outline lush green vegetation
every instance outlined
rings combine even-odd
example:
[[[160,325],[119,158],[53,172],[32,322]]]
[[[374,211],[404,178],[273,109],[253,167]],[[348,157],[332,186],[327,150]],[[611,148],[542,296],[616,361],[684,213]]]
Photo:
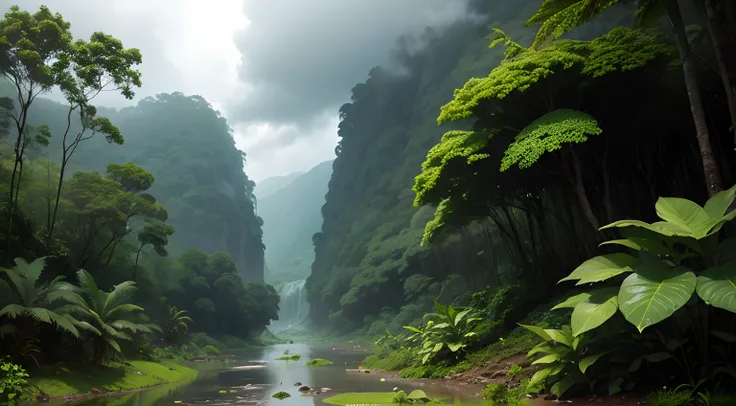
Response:
[[[194,378],[190,369],[173,365],[177,360],[251,345],[277,315],[279,298],[272,286],[263,284],[262,220],[255,215],[253,184],[243,172],[245,155],[235,147],[232,132],[224,118],[201,97],[172,93],[144,99],[134,106],[119,111],[93,106],[96,94],[113,91],[130,100],[141,83],[141,51],[125,47],[118,39],[100,32],[93,33],[88,41],[72,38],[70,23],[44,6],[32,13],[13,6],[0,21],[0,107],[3,111],[3,145],[0,150],[0,355],[4,359],[0,376],[0,400],[14,398],[30,383],[48,395],[127,389]],[[53,88],[61,89],[65,104],[41,98]]]
[[[310,367],[318,367],[331,365],[334,363],[330,361],[325,359],[320,358],[316,358],[307,362],[306,365]]]
[[[77,366],[55,365],[43,367],[31,381],[34,387],[52,397],[65,396],[71,394],[81,394],[93,392],[92,387],[102,392],[115,392],[148,387],[168,383],[187,381],[191,381],[196,378],[198,371],[171,361],[156,363],[148,361],[130,361],[125,363],[111,363],[105,366],[89,366],[81,368]]]
[[[324,403],[341,405],[360,404],[373,404],[380,405],[403,404],[440,404],[442,403],[429,398],[423,390],[415,390],[408,394],[403,391],[389,392],[368,392],[346,393],[337,395],[324,399]]]
[[[722,47],[734,38],[736,26],[723,17],[735,11],[728,1],[644,1],[471,1],[481,22],[464,20],[425,34],[426,47],[418,51],[398,50],[402,75],[376,67],[353,90],[352,101],[340,108],[339,140],[325,207],[323,229],[313,237],[316,254],[308,284],[312,323],[340,334],[355,331],[377,339],[364,367],[400,370],[404,377],[439,377],[494,366],[509,385],[491,385],[483,395],[500,404],[512,404],[524,393],[542,393],[560,397],[592,392],[605,395],[631,391],[660,393],[663,386],[673,389],[688,402],[713,402],[733,385],[733,281],[736,277],[733,240],[734,198],[734,127],[736,108],[734,50]],[[526,354],[513,366],[498,361]]]

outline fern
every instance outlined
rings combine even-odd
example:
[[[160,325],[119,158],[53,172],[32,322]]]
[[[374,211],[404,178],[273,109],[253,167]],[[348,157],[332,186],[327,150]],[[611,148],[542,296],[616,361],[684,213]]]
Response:
[[[507,149],[501,165],[501,171],[505,171],[516,164],[522,169],[530,167],[546,152],[552,152],[560,149],[563,144],[586,142],[589,135],[597,135],[603,132],[594,118],[587,114],[579,111],[568,109],[559,109],[543,116],[533,122],[525,128],[516,136],[514,141]]]

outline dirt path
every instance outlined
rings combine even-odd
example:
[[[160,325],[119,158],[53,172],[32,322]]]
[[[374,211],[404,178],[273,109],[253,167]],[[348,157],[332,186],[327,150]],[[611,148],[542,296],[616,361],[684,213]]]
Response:
[[[465,372],[439,379],[402,379],[395,373],[377,371],[376,373],[386,377],[388,381],[405,382],[409,381],[419,384],[441,386],[455,393],[470,395],[479,398],[482,390],[489,384],[496,383],[513,386],[518,384],[521,379],[530,377],[534,373],[534,368],[529,368],[530,362],[527,358],[525,353],[521,353],[494,363],[474,368]],[[632,406],[645,405],[644,396],[627,394],[628,395],[603,396],[589,396],[559,400],[546,400],[541,397],[530,399],[529,406],[547,406],[565,404],[584,406],[602,405],[609,406]],[[511,377],[506,376],[513,365],[521,365],[525,371]]]

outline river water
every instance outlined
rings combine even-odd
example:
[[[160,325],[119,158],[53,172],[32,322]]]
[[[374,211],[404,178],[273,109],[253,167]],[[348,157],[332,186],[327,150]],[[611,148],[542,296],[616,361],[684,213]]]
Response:
[[[322,399],[336,394],[348,392],[388,392],[397,387],[407,393],[415,389],[423,389],[430,397],[441,397],[450,401],[467,399],[467,395],[452,392],[438,385],[425,384],[412,381],[389,379],[382,381],[380,375],[367,373],[347,372],[346,369],[356,369],[367,353],[360,348],[350,347],[319,346],[302,344],[285,344],[235,354],[235,361],[219,370],[203,373],[193,382],[164,385],[147,390],[114,397],[110,396],[71,402],[52,400],[51,405],[103,406],[149,406],[178,404],[185,405],[208,405],[308,406],[325,405]],[[312,396],[303,396],[298,390],[297,382],[312,388],[330,388],[327,392]],[[312,368],[304,364],[315,357],[332,361],[334,365]],[[274,359],[284,355],[286,349],[291,354],[301,354],[301,359],[297,361],[278,361]],[[273,394],[280,391],[288,392],[292,397],[281,400],[273,398]]]

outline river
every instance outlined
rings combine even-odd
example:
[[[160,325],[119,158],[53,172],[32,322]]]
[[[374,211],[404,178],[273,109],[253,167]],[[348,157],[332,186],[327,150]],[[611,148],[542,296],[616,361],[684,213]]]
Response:
[[[325,405],[322,399],[336,394],[348,392],[388,392],[397,387],[407,393],[415,389],[422,389],[430,396],[441,397],[451,402],[466,397],[462,394],[454,393],[443,387],[406,380],[388,379],[382,382],[379,374],[349,372],[345,369],[356,369],[367,353],[360,348],[297,344],[283,344],[257,350],[235,353],[235,361],[219,370],[201,374],[195,382],[164,385],[150,389],[114,397],[105,397],[67,402],[52,399],[51,405],[100,406],[147,406],[179,404],[184,405],[211,405],[308,406]],[[303,396],[298,390],[297,382],[312,388],[330,388],[327,392],[312,396]],[[332,361],[333,365],[311,368],[304,364],[315,357]],[[284,355],[286,349],[291,354],[302,355],[299,361],[278,361],[274,359]],[[281,401],[271,397],[280,391],[287,392],[292,396]],[[221,392],[227,388],[237,388],[232,391]]]

